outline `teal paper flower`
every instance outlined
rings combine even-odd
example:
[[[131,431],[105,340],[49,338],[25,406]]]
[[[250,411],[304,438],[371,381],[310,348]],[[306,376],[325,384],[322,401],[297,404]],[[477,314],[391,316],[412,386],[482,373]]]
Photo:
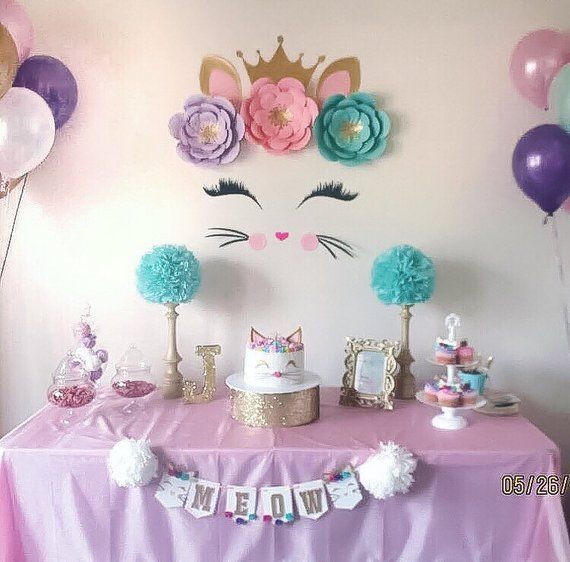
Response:
[[[392,248],[378,256],[374,262],[371,273],[371,286],[376,295],[384,304],[411,305],[428,301],[433,294],[435,282],[435,271],[432,260],[420,251],[409,245],[400,245]]]
[[[371,95],[361,92],[356,92],[347,97],[339,94],[328,97],[314,124],[313,131],[321,154],[327,159],[333,161],[338,161],[347,166],[355,166],[367,161],[378,158],[385,152],[390,126],[390,118],[386,113],[377,109],[375,101]]]
[[[199,287],[201,279],[199,262],[191,251],[184,246],[163,245],[155,247],[141,258],[137,271],[137,288],[139,292],[147,301],[160,304],[173,303],[177,304],[187,302],[191,300]]]

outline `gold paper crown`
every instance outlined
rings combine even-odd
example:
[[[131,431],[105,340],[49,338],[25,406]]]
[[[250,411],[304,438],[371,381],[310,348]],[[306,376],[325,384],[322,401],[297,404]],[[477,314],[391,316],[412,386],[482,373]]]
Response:
[[[252,83],[263,77],[267,77],[276,82],[285,77],[292,77],[298,80],[307,88],[312,77],[318,65],[325,60],[325,56],[320,56],[313,67],[305,68],[302,64],[303,53],[301,53],[296,61],[291,61],[285,53],[283,46],[283,36],[278,36],[277,40],[278,46],[271,60],[267,61],[263,59],[259,50],[257,50],[258,57],[258,61],[256,65],[250,64],[245,60],[242,51],[237,51],[237,56],[241,58]]]

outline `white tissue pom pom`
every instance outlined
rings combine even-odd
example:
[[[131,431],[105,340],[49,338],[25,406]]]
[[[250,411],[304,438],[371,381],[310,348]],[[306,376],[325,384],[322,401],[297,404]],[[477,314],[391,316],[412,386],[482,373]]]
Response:
[[[361,483],[366,490],[379,500],[394,496],[397,493],[406,493],[414,481],[413,474],[418,462],[408,450],[392,442],[385,444],[381,442],[377,453],[373,454],[361,465],[357,469]]]
[[[154,477],[158,475],[158,459],[151,449],[149,442],[145,440],[123,439],[114,445],[110,452],[108,460],[108,466],[111,479],[120,487],[140,487],[149,484]]]

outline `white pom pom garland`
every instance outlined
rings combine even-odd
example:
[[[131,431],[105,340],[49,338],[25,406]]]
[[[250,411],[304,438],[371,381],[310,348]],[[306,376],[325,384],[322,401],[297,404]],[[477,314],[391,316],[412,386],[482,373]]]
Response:
[[[392,442],[385,443],[381,442],[377,453],[373,454],[361,465],[357,469],[362,486],[377,499],[384,499],[393,496],[398,493],[407,493],[414,480],[412,475],[417,465],[417,461],[408,450]]]
[[[109,473],[112,480],[120,487],[127,487],[131,488],[144,486],[150,483],[153,478],[158,475],[158,459],[151,449],[149,442],[145,440],[123,439],[114,445],[109,454],[108,463]]]

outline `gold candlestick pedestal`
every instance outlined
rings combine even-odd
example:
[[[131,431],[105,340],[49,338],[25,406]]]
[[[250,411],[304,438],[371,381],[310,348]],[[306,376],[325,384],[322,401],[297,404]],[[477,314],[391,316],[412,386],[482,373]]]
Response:
[[[411,364],[415,361],[409,349],[409,328],[412,315],[410,310],[412,305],[402,305],[400,316],[402,320],[401,327],[401,351],[397,357],[397,361],[399,365],[399,371],[395,377],[396,382],[395,391],[395,398],[402,399],[413,399],[415,396],[415,378],[411,371]]]
[[[168,322],[168,332],[167,339],[168,345],[165,360],[166,366],[166,370],[163,377],[162,388],[163,397],[167,399],[172,399],[182,397],[183,381],[183,377],[178,368],[178,365],[182,359],[177,350],[176,322],[178,315],[176,309],[178,305],[177,303],[166,303],[167,310],[166,315]]]

